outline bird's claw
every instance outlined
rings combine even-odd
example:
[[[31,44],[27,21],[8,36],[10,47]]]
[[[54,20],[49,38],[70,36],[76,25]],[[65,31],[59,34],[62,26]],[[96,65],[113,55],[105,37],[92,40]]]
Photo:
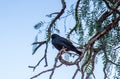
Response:
[[[61,55],[65,53],[67,49],[68,48],[62,48],[59,52]]]

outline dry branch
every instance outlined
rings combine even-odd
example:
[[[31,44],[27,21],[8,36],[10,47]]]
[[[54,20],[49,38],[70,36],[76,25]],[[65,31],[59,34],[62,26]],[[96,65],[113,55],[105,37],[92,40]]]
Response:
[[[36,42],[31,45],[38,44],[39,44],[34,50],[32,54],[33,55],[34,55],[38,48],[42,45],[46,43],[46,41],[42,41],[40,42]]]
[[[61,0],[62,6],[62,8],[60,12],[57,12],[57,16],[54,18],[49,26],[48,31],[47,29],[48,35],[48,39],[45,41],[37,42],[32,44],[39,44],[35,49],[32,54],[36,54],[35,53],[40,46],[44,44],[46,44],[45,53],[44,55],[35,66],[28,66],[29,68],[33,68],[33,72],[35,70],[38,65],[39,67],[40,62],[44,59],[45,59],[45,67],[48,66],[47,60],[47,56],[48,42],[50,41],[51,31],[52,28],[54,23],[58,20],[56,19],[59,19],[62,14],[64,13],[66,6],[66,4],[64,0]]]
[[[109,9],[110,9],[118,13],[119,14],[120,14],[120,10],[117,10],[117,8],[120,4],[120,0],[118,0],[114,6],[114,7],[111,7],[108,0],[103,0]],[[115,6],[116,6],[117,7],[115,7]]]
[[[54,65],[53,68],[43,71],[36,75],[32,77],[31,78],[31,79],[36,78],[42,74],[44,73],[51,72],[49,79],[53,79],[52,78],[54,74],[54,72],[56,68],[60,68],[63,65],[73,66],[73,65],[77,66],[77,68],[75,72],[72,77],[72,79],[76,79],[75,78],[79,71],[80,71],[82,75],[81,79],[84,79],[85,73],[84,68],[90,61],[92,64],[92,69],[90,73],[86,76],[86,79],[88,79],[92,73],[94,77],[94,72],[93,74],[94,68],[94,64],[95,58],[98,53],[101,49],[102,48],[93,48],[94,43],[101,38],[110,31],[114,28],[118,26],[113,25],[116,24],[120,21],[120,16],[118,16],[118,17],[111,22],[111,23],[106,26],[105,27],[102,31],[97,32],[89,41],[83,49],[84,49],[83,51],[83,55],[79,57],[74,61],[72,62],[67,61],[61,57],[63,56],[61,55],[65,54],[60,52],[66,52],[62,50],[64,49],[61,49],[61,50],[57,55],[55,59]],[[44,44],[46,44],[45,53],[41,60],[34,66],[29,66],[31,69],[32,67],[34,71],[36,68],[44,58],[45,60],[46,65],[44,66],[47,66],[47,59],[46,55],[47,57],[48,42],[50,41],[51,33],[53,27],[53,23],[54,25],[55,23],[61,16],[64,12],[66,7],[66,4],[64,0],[61,0],[62,6],[62,8],[60,12],[57,12],[57,13],[56,17],[52,20],[47,30],[48,35],[48,39],[45,41],[33,43],[35,44],[39,44],[37,48],[34,50],[33,55],[39,47]],[[99,19],[98,22],[100,25],[105,21],[107,17],[109,17],[114,11],[118,11],[116,12],[120,11],[118,10],[117,9],[120,4],[120,0],[114,4],[115,5],[111,7],[107,1],[108,0],[104,0],[104,1],[110,10],[105,12]],[[80,2],[80,0],[78,0],[76,4],[75,11],[75,15],[76,23],[75,28],[74,26],[68,34],[68,36],[69,38],[72,33],[76,28],[79,20],[78,15],[78,9]],[[83,59],[84,55],[88,50],[90,50],[89,55],[87,59],[81,66],[80,68],[80,61]],[[105,58],[107,58],[107,62],[109,62],[117,66],[120,66],[120,65],[115,63],[108,59],[108,57]],[[105,70],[106,68],[107,63],[106,63],[104,68],[103,70],[105,74],[105,78],[107,78],[107,75]],[[58,62],[62,63],[59,65],[57,65]],[[104,54],[106,54],[105,52]]]
[[[80,5],[80,0],[78,0],[76,4],[75,11],[75,17],[76,23],[74,27],[72,28],[68,34],[67,38],[70,38],[70,34],[71,35],[73,31],[75,31],[79,23],[78,13],[79,3]]]
[[[85,47],[89,47],[89,45],[93,45],[95,42],[95,41],[99,39],[112,29],[118,26],[114,26],[114,24],[118,23],[120,20],[120,16],[114,20],[113,21],[113,22],[106,26],[103,31],[99,32],[94,36],[91,38],[87,46]]]
[[[51,30],[53,26],[53,25],[61,16],[64,12],[66,7],[66,5],[65,0],[61,0],[62,6],[62,8],[60,12],[58,12],[57,16],[53,19],[48,29],[48,35],[51,35]]]

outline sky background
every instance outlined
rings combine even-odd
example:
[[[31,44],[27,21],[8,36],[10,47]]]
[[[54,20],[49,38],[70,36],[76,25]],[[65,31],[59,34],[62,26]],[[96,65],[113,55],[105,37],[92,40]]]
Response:
[[[46,15],[60,10],[61,7],[60,0],[1,0],[0,3],[0,63],[1,61],[0,68],[0,79],[28,79],[39,72],[45,69],[43,66],[44,66],[44,61],[42,66],[41,64],[35,72],[31,71],[33,70],[27,67],[30,65],[35,65],[40,59],[41,56],[42,58],[42,55],[38,53],[33,56],[32,53],[32,45],[31,45],[34,41],[35,36],[38,32],[33,27],[34,25],[43,20],[46,20],[47,22],[47,18],[44,16]],[[58,79],[68,78],[73,75],[72,74],[72,73],[68,71],[71,71],[75,70],[76,67],[72,67],[66,68],[67,67],[65,66],[66,70],[59,70],[58,68],[58,74],[57,72],[53,78],[53,79],[57,78]],[[36,79],[48,79],[49,74],[44,74],[38,78]],[[58,50],[53,49],[52,46],[48,49],[54,53]],[[39,51],[43,53],[44,46],[37,51]],[[67,5],[70,5],[72,0],[65,0],[68,2]],[[48,58],[51,63],[52,61],[53,63],[54,59],[50,59],[53,57],[51,56],[51,58]],[[68,73],[66,74],[66,75],[59,75],[63,72],[64,73]],[[98,64],[97,70],[101,71],[103,71],[99,69],[99,65]],[[101,72],[97,72],[98,75],[100,75]],[[42,35],[41,38],[45,37],[45,35]],[[50,62],[49,64],[51,68],[54,65],[50,65]],[[101,79],[100,76],[98,76],[98,78],[96,79]],[[52,54],[51,53],[47,53],[50,55]],[[52,55],[55,56],[55,54]],[[69,77],[68,75],[67,74],[69,74]],[[103,76],[102,74],[101,76]]]

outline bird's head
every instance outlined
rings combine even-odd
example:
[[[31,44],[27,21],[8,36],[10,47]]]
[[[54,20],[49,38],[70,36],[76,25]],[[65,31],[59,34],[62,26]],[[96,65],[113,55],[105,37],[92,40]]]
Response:
[[[56,34],[52,34],[51,38],[53,39],[57,37],[58,37],[60,36]]]

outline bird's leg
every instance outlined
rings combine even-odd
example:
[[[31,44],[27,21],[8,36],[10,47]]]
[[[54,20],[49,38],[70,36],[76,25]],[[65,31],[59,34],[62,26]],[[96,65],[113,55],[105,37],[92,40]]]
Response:
[[[64,48],[64,46],[59,52],[61,55],[65,53],[67,49],[68,48]]]

